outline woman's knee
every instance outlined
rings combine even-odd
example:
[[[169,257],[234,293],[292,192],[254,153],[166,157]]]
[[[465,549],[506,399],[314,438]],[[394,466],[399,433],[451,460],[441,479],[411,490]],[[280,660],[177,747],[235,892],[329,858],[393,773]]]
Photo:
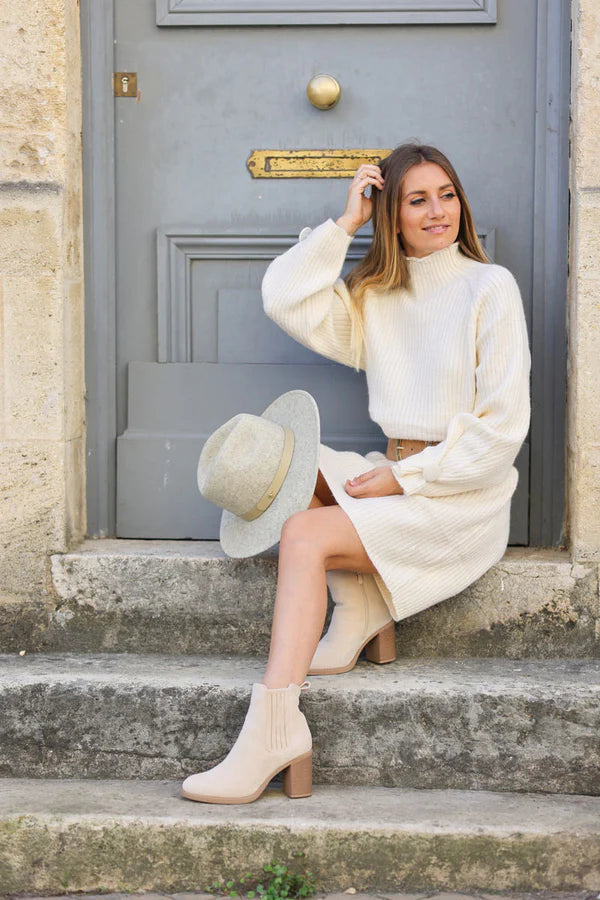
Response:
[[[285,522],[282,528],[280,540],[280,548],[291,549],[295,547],[305,549],[309,547],[317,554],[322,543],[319,539],[321,529],[317,526],[320,509],[314,508],[300,511],[291,515]]]
[[[290,516],[284,524],[280,541],[280,554],[289,555],[305,562],[320,561],[326,569],[346,569],[351,571],[372,572],[376,570],[362,543],[356,530],[347,514],[337,506],[303,510]]]

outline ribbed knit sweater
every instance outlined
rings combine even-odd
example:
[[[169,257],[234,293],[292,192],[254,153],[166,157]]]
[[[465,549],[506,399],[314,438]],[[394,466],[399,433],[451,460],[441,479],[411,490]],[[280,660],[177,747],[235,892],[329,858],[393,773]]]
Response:
[[[437,568],[446,584],[426,592],[417,609],[457,592],[456,585],[465,586],[502,556],[507,543],[509,502],[519,477],[513,463],[528,430],[530,413],[529,392],[530,357],[525,319],[518,285],[509,270],[499,265],[482,263],[464,256],[457,242],[422,258],[408,257],[409,286],[385,293],[368,291],[363,302],[365,338],[358,366],[366,372],[369,397],[369,414],[387,437],[441,441],[397,463],[376,452],[364,456],[323,447],[321,469],[338,501],[350,516],[391,595],[386,597],[397,619],[415,610],[400,595],[408,577],[398,572],[403,556],[398,544],[423,540],[421,518],[410,535],[417,508],[409,499],[425,501],[432,527],[429,535],[435,541],[436,525],[444,530],[444,560],[448,554],[448,528],[455,528],[460,569],[452,578],[445,563]],[[304,228],[299,242],[271,263],[262,282],[265,313],[297,340],[325,357],[353,366],[350,340],[353,320],[350,295],[340,275],[351,237],[330,219],[312,230]],[[404,493],[384,498],[352,498],[343,490],[344,479],[378,465],[390,465]],[[487,523],[488,547],[479,556],[473,526],[480,530]],[[396,549],[389,541],[391,524],[398,526]],[[435,555],[425,557],[435,571]],[[407,581],[417,580],[413,570]]]

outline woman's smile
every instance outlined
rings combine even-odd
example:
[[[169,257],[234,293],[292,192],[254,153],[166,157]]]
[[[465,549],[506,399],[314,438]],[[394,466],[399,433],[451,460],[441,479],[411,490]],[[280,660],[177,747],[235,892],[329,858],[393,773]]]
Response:
[[[424,162],[410,168],[403,179],[398,228],[405,254],[410,257],[423,257],[456,241],[460,225],[461,205],[453,184],[449,179],[446,171],[436,163]],[[424,233],[432,237],[443,238],[432,243],[423,238]]]

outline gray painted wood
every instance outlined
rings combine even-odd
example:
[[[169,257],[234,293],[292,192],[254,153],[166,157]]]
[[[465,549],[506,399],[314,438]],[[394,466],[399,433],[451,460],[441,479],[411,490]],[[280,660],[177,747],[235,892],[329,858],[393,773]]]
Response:
[[[532,416],[531,439],[533,465],[531,471],[530,542],[534,546],[559,545],[564,542],[565,426],[567,353],[566,308],[568,270],[568,241],[569,185],[568,180],[570,61],[569,45],[570,23],[570,5],[568,0],[538,0],[536,134],[536,160],[534,180],[534,233],[532,317]]]
[[[250,3],[246,0],[214,0],[208,5],[205,0],[156,0],[156,25],[161,26],[263,25],[392,24],[494,24],[496,20],[496,0],[254,0]]]
[[[269,261],[286,250],[298,240],[298,234],[261,235],[253,233],[232,235],[207,233],[191,226],[159,227],[157,234],[158,348],[158,362],[224,361],[217,352],[218,318],[217,310],[223,266],[200,265],[211,262],[227,262],[227,283],[241,277],[242,291],[247,282],[248,266],[253,262],[263,260]],[[286,346],[292,362],[294,353],[293,342],[286,338],[284,343],[274,335],[272,323],[263,316],[262,307],[252,303],[252,325],[247,310],[239,309],[244,321],[239,322],[238,335],[247,336],[247,328],[251,327],[258,333],[262,328],[278,346]],[[371,233],[356,236],[349,249],[343,273],[347,272],[366,253],[371,241]],[[478,235],[490,260],[495,260],[495,233],[493,228],[478,228]],[[254,266],[257,288],[264,270],[264,265]],[[244,265],[235,264],[245,260]],[[313,362],[318,359],[313,353]]]
[[[118,506],[117,529],[119,537],[218,539],[220,511],[201,496],[196,487],[196,469],[198,458],[207,437],[224,422],[241,411],[259,415],[280,392],[302,388],[314,395],[320,410],[328,410],[321,423],[321,441],[337,449],[356,449],[363,454],[376,448],[384,452],[387,441],[368,416],[368,398],[364,377],[345,366],[327,362],[317,365],[289,363],[281,364],[244,364],[237,362],[223,366],[206,363],[183,364],[131,363],[129,367],[129,428],[118,440]]]
[[[495,29],[414,25],[410,28],[330,29],[157,29],[155,0],[121,0],[116,8],[114,69],[138,71],[142,102],[114,101],[117,173],[118,358],[116,384],[118,423],[110,429],[112,339],[101,332],[110,328],[110,213],[103,233],[109,245],[104,271],[86,296],[88,327],[88,384],[91,417],[98,419],[87,434],[95,458],[87,476],[98,483],[89,493],[89,522],[110,521],[110,484],[115,434],[121,434],[120,448],[138,443],[137,455],[123,450],[131,473],[139,473],[163,425],[136,427],[139,390],[126,399],[128,367],[135,372],[139,361],[158,365],[159,319],[156,234],[170,222],[189,222],[195,231],[234,238],[242,234],[288,236],[341,211],[347,183],[335,180],[252,182],[244,163],[253,148],[391,146],[410,137],[439,145],[456,164],[477,217],[497,227],[495,259],[512,270],[520,283],[530,328],[540,243],[545,244],[544,278],[551,285],[554,261],[566,243],[539,235],[548,227],[552,205],[561,208],[560,181],[566,174],[566,157],[552,150],[554,137],[539,120],[535,134],[531,125],[541,96],[554,112],[558,95],[562,122],[569,105],[564,91],[555,93],[565,68],[538,57],[537,86],[529,76],[542,41],[538,20],[547,22],[547,41],[568,55],[568,18],[561,0],[561,28],[555,29],[552,4],[504,0]],[[183,294],[175,290],[175,303],[196,302],[198,315],[192,320],[185,357],[207,362],[211,353],[223,352],[227,367],[243,365],[245,391],[260,367],[260,345],[236,347],[233,331],[219,339],[219,316],[230,329],[235,316],[230,305],[249,303],[244,328],[256,322],[259,279],[266,262],[259,259],[221,263],[226,277],[219,279],[215,263],[189,259]],[[556,363],[551,330],[564,314],[564,293],[551,291],[553,311],[545,310],[544,340],[534,347],[534,366],[544,364],[534,379],[549,406],[557,407],[556,428],[564,411],[560,359],[554,380],[547,377]],[[538,501],[562,522],[562,494],[544,464],[548,441],[534,451],[532,509]],[[93,112],[90,91],[85,97],[90,133],[85,158],[97,185],[106,184],[112,161],[92,150],[110,131],[109,118]],[[343,93],[339,106],[326,113],[312,109],[303,94],[308,78],[320,71],[330,71],[341,80]],[[264,366],[274,374],[288,350],[288,370],[342,371],[353,379],[363,377],[321,359],[312,366],[301,347],[272,346],[275,363]],[[94,41],[83,39],[84,53],[104,60],[103,74],[94,76],[108,101],[107,58],[111,22],[98,6]],[[513,523],[510,540],[522,542],[522,500],[515,497]],[[170,441],[202,439],[202,428],[187,426],[166,436]],[[549,201],[543,218],[536,184],[544,171]],[[150,396],[168,403],[186,381],[178,375],[181,384]],[[275,378],[262,408],[285,387]],[[208,311],[199,298],[214,291],[214,312]],[[527,459],[520,464],[520,493],[527,484]],[[562,444],[553,448],[553,468],[558,471]],[[139,509],[140,532],[149,512]],[[164,476],[164,463],[155,454],[157,471]],[[546,413],[538,406],[534,408],[534,422]],[[84,0],[82,16],[89,15],[90,0]],[[431,34],[440,36],[431,55]],[[101,533],[114,533],[114,521]],[[101,189],[94,202],[101,210]],[[191,371],[203,362],[187,363]]]
[[[180,433],[202,435],[207,427],[190,406],[188,423],[170,434],[164,425],[135,427],[144,389],[154,406],[172,405],[186,390],[187,369],[177,369],[176,386],[146,381],[124,401],[128,366],[134,362],[172,361],[213,367],[221,374],[209,391],[222,420],[246,408],[246,394],[263,365],[272,378],[262,408],[295,381],[289,379],[298,364],[318,396],[325,431],[340,402],[318,388],[329,383],[335,368],[307,357],[284,336],[277,336],[261,364],[256,334],[263,332],[262,350],[273,331],[257,300],[267,260],[286,248],[302,228],[342,212],[347,187],[345,181],[320,179],[252,180],[244,163],[254,147],[389,147],[412,135],[443,147],[462,174],[477,219],[496,229],[496,259],[516,272],[530,317],[534,151],[531,125],[536,96],[531,63],[535,49],[536,11],[506,0],[501,22],[490,30],[461,25],[372,26],[366,39],[363,29],[299,28],[157,29],[149,2],[121,0],[116,7],[116,69],[137,71],[142,102],[117,101],[119,356],[119,536],[147,535],[150,521],[156,537],[180,536],[166,510],[176,508],[187,536],[198,505],[193,482],[189,491],[176,491],[164,437],[173,443]],[[313,109],[303,93],[308,79],[318,71],[331,71],[342,84],[342,101],[327,113]],[[372,429],[367,416],[365,378],[338,368],[338,379],[357,395],[346,405],[363,407],[365,429]],[[149,515],[149,473],[143,468],[152,459],[157,483],[168,471],[172,495],[155,497],[155,510]],[[365,433],[354,434],[357,449],[371,449]],[[233,304],[241,303],[245,303],[236,336]],[[230,384],[230,371],[243,366],[243,376]],[[522,522],[512,540],[525,540]],[[455,87],[467,84],[471,104],[465,105],[466,92]]]
[[[217,358],[221,364],[249,363],[278,365],[293,364],[321,365],[329,363],[326,359],[288,336],[285,332],[269,319],[265,320],[260,290],[238,289],[220,289],[217,293]],[[244,344],[240,347],[239,334],[244,333]],[[198,356],[194,352],[194,360]]]
[[[95,538],[114,534],[116,493],[116,296],[115,273],[115,208],[114,111],[112,94],[109,90],[114,54],[112,0],[81,0],[81,27],[83,106],[82,136],[83,146],[84,263],[85,269],[85,336],[87,499],[87,533]]]

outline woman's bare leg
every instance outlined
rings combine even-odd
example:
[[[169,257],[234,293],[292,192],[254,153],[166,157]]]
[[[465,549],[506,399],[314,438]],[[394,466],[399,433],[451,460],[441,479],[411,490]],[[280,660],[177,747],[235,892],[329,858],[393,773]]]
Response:
[[[268,688],[285,687],[291,683],[300,684],[305,678],[322,632],[327,606],[326,572],[330,569],[341,569],[370,573],[376,572],[348,515],[337,505],[316,507],[294,514],[284,524],[280,541],[278,579],[269,658],[263,682]]]
[[[319,469],[313,497],[308,508],[316,508],[324,506],[328,506],[337,505],[337,502],[320,470]]]

